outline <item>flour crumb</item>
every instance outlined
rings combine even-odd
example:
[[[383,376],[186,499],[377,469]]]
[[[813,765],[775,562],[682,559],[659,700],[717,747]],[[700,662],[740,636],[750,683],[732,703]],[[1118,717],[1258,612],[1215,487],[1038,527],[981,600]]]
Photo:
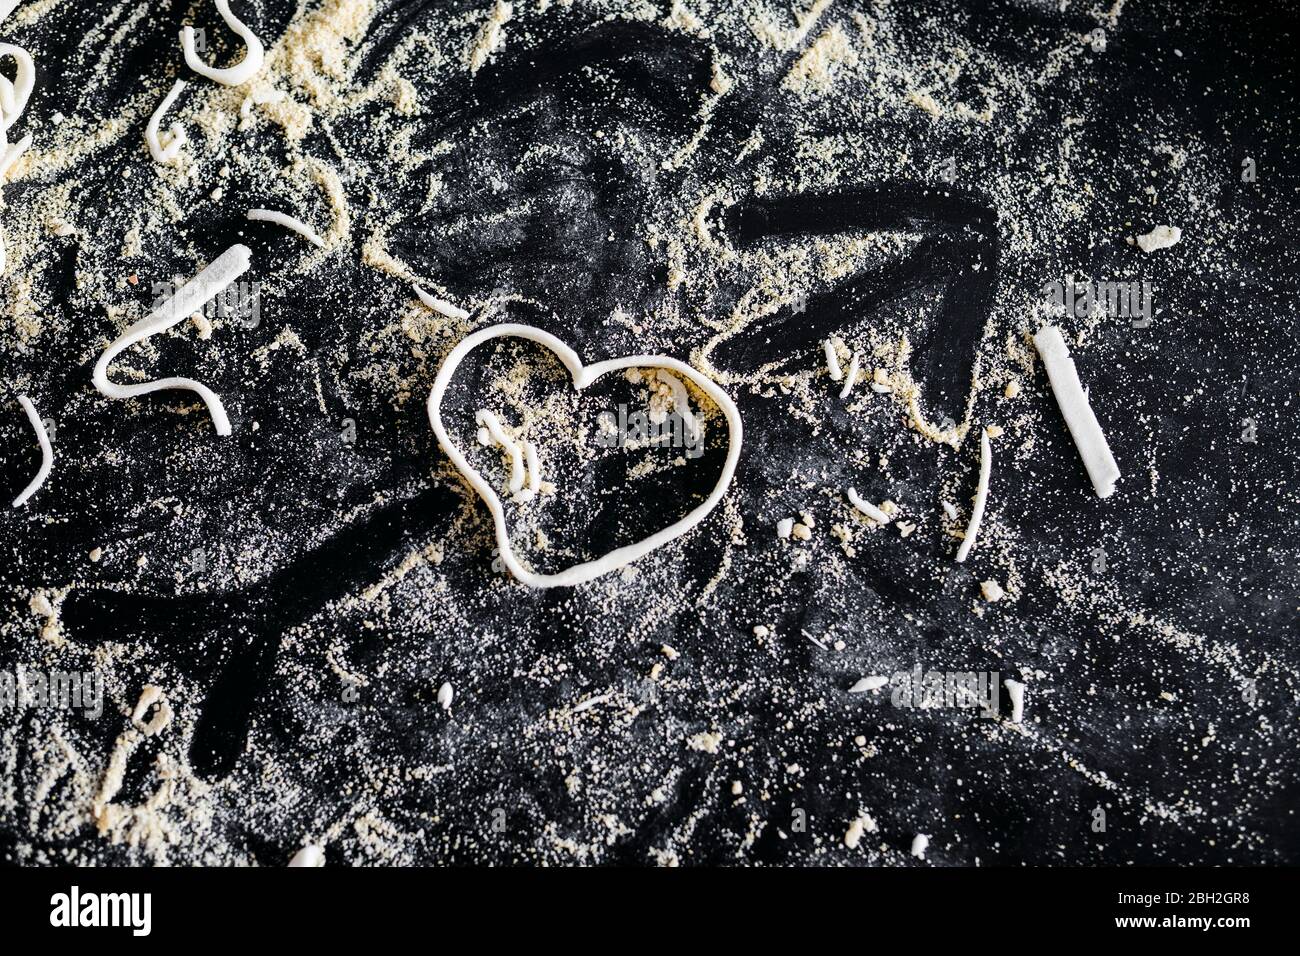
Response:
[[[687,739],[687,744],[690,749],[711,754],[717,754],[722,741],[722,733],[715,731],[699,733]]]
[[[844,836],[843,841],[846,847],[850,849],[857,849],[864,834],[877,831],[877,825],[873,818],[867,814],[861,813],[850,825]]]

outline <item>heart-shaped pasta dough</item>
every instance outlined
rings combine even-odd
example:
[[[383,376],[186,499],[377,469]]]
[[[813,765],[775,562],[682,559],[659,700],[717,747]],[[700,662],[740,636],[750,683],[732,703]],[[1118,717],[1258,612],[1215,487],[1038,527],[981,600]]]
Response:
[[[720,387],[684,362],[662,355],[638,355],[606,360],[585,366],[574,350],[553,335],[531,326],[508,323],[483,328],[458,343],[446,357],[431,389],[427,404],[428,416],[439,445],[487,505],[494,521],[496,539],[503,564],[519,581],[536,588],[579,585],[630,563],[688,532],[709,514],[727,490],[736,468],[742,440],[742,422],[735,404]],[[632,368],[666,368],[690,379],[721,409],[727,421],[729,436],[728,452],[719,479],[706,499],[681,519],[635,543],[612,550],[605,555],[552,574],[538,574],[524,567],[512,552],[502,502],[493,488],[469,462],[450,438],[441,419],[441,406],[446,388],[465,356],[484,342],[503,337],[515,337],[533,341],[554,353],[569,371],[575,390],[579,392],[609,372]]]

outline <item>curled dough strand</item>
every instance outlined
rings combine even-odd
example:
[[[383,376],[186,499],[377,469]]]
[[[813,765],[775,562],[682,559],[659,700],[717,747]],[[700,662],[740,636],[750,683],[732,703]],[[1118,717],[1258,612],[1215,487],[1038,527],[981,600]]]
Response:
[[[227,86],[238,86],[248,81],[260,71],[264,57],[264,46],[246,25],[231,13],[228,0],[215,0],[215,6],[228,27],[244,42],[247,48],[246,54],[241,62],[231,67],[223,68],[210,67],[199,59],[195,48],[193,27],[187,26],[182,28],[180,35],[185,60],[190,69],[202,76]]]
[[[45,427],[34,405],[26,395],[19,395],[18,400],[24,409],[35,432],[42,455],[42,462],[36,475],[21,493],[13,500],[12,507],[17,508],[23,506],[43,485],[52,469],[53,457],[52,447]]]
[[[10,167],[14,164],[31,142],[30,133],[16,144],[8,144],[8,131],[25,110],[35,84],[35,72],[33,60],[24,49],[9,43],[0,43],[0,59],[10,57],[16,62],[15,80],[11,82],[0,74],[0,145],[5,148],[0,160],[0,184]],[[0,273],[4,272],[7,262],[4,246],[4,233],[0,227]],[[8,16],[14,5],[6,3],[0,11],[0,21]]]
[[[0,43],[0,59],[11,57],[17,66],[15,80],[11,83],[6,79],[0,89],[0,127],[6,132],[24,111],[33,89],[35,81],[35,72],[33,60],[24,49],[9,43]]]
[[[981,454],[977,487],[971,514],[965,533],[956,556],[956,562],[964,562],[974,545],[982,522],[987,500],[991,470],[991,447],[987,431],[981,431]]]
[[[108,380],[108,367],[117,355],[130,346],[154,334],[171,328],[225,289],[249,268],[252,252],[244,245],[234,244],[195,277],[180,287],[176,293],[155,310],[131,326],[105,350],[95,365],[92,379],[98,391],[111,398],[129,398],[165,389],[184,389],[196,393],[207,406],[218,435],[229,436],[232,432],[231,425],[219,396],[197,381],[182,377],[169,377],[150,382],[120,385]]]
[[[159,128],[164,114],[169,110],[185,87],[187,83],[178,79],[153,113],[146,127],[145,139],[153,159],[160,164],[169,164],[176,159],[187,136],[179,123],[173,122],[170,127],[170,138],[164,147],[159,134]]]

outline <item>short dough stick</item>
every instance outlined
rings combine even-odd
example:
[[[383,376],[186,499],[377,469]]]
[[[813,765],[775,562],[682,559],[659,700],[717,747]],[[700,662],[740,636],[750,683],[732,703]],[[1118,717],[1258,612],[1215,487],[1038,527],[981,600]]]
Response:
[[[1043,327],[1033,340],[1044,363],[1054,395],[1085,466],[1097,497],[1104,499],[1113,493],[1120,471],[1080,382],[1076,369],[1060,331],[1056,327],[1048,325]]]
[[[311,227],[301,220],[291,215],[276,211],[258,208],[254,208],[247,211],[246,218],[251,221],[262,221],[277,224],[301,236],[309,242],[319,248],[325,248],[326,243]]]
[[[981,432],[981,455],[977,488],[969,521],[962,541],[956,556],[956,562],[964,562],[974,545],[979,531],[986,505],[991,471],[991,447],[987,432]]]

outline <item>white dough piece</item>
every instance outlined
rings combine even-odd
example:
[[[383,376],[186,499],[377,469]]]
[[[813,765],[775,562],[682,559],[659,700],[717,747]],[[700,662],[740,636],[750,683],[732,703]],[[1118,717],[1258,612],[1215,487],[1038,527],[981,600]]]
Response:
[[[687,391],[680,379],[663,369],[659,369],[654,372],[658,379],[668,385],[673,397],[674,409],[681,418],[686,436],[693,445],[700,436],[700,426],[696,417],[690,410],[688,395]]]
[[[1054,395],[1087,471],[1095,492],[1099,498],[1108,498],[1114,491],[1120,472],[1081,383],[1065,342],[1058,328],[1049,325],[1042,327],[1033,340],[1044,363]]]
[[[451,682],[444,682],[438,690],[436,699],[439,706],[445,711],[449,711],[453,702],[454,694],[454,690]]]
[[[8,131],[24,111],[35,84],[35,72],[33,60],[26,51],[10,43],[0,43],[0,60],[8,57],[14,60],[16,66],[14,82],[0,73],[0,145],[5,149],[0,156],[0,182],[25,150],[30,146],[32,139],[30,133],[14,144],[7,143]],[[4,272],[7,264],[4,233],[0,227],[0,273]],[[12,11],[13,6],[0,7],[0,21]]]
[[[846,399],[850,394],[857,380],[859,373],[859,365],[860,357],[858,352],[854,351],[851,358],[849,368],[845,378],[843,386],[839,394],[840,399]]]
[[[35,71],[33,59],[25,50],[11,43],[0,43],[0,59],[7,57],[12,58],[17,66],[14,82],[10,83],[6,77],[0,91],[0,130],[6,132],[21,115],[25,109],[35,84]]]
[[[827,369],[832,380],[838,382],[842,380],[844,374],[839,361],[835,340],[828,339],[823,342]]]
[[[876,675],[862,678],[849,688],[849,693],[855,694],[868,692],[876,690],[885,686],[889,683],[889,678],[884,676]]]
[[[892,520],[890,516],[878,507],[862,498],[853,487],[847,489],[846,496],[852,505],[863,514],[882,525],[889,524]]]
[[[1180,241],[1182,232],[1179,226],[1157,225],[1149,232],[1135,238],[1136,243],[1143,252],[1148,254],[1157,250],[1171,247]]]
[[[247,211],[246,218],[251,221],[261,221],[270,222],[284,227],[298,234],[317,247],[324,248],[326,243],[313,229],[300,219],[284,213],[260,208],[254,208]]]
[[[696,527],[716,506],[729,487],[738,463],[744,428],[735,403],[717,384],[683,361],[663,355],[635,355],[585,365],[575,351],[554,335],[528,325],[506,323],[477,330],[457,344],[446,357],[432,385],[427,403],[428,416],[440,447],[487,505],[493,519],[501,561],[514,577],[532,588],[573,587],[620,568],[660,548]],[[690,380],[720,409],[728,424],[728,452],[717,482],[706,498],[679,520],[637,542],[614,549],[600,557],[551,574],[539,574],[523,566],[513,552],[501,500],[484,477],[475,470],[449,436],[442,421],[441,406],[450,380],[466,355],[484,342],[503,337],[519,337],[533,342],[553,352],[570,373],[575,390],[582,391],[607,373],[633,368],[667,369]]]
[[[422,302],[429,308],[447,317],[460,320],[467,319],[471,313],[444,299],[433,296],[418,285],[414,285],[414,290]]]
[[[167,330],[200,309],[204,304],[225,289],[250,267],[252,252],[243,244],[234,244],[195,277],[183,285],[160,307],[132,325],[104,351],[94,367],[92,379],[97,389],[109,398],[127,398],[167,389],[184,389],[197,393],[208,408],[218,435],[227,436],[231,434],[230,422],[219,397],[205,386],[190,378],[171,377],[149,382],[119,386],[108,379],[108,367],[117,355],[132,345],[154,334]]]
[[[509,491],[516,495],[524,486],[525,476],[524,457],[521,448],[505,432],[496,416],[489,410],[480,410],[476,416],[477,423],[486,429],[491,439],[508,454],[511,464],[511,473],[508,482]]]
[[[981,523],[987,499],[991,469],[991,445],[987,433],[981,432],[981,456],[978,483],[971,514],[964,536],[956,556],[956,562],[964,562],[972,549],[976,540]]]
[[[924,834],[916,834],[912,842],[910,852],[913,857],[924,860],[930,841],[929,836]]]
[[[42,455],[42,462],[35,477],[13,501],[12,506],[16,508],[23,506],[43,485],[52,469],[53,457],[52,447],[44,424],[31,400],[25,395],[20,395],[18,398],[36,435]]]
[[[31,144],[32,140],[31,134],[27,134],[16,143],[8,144],[0,156],[0,183],[2,183],[9,170]],[[0,227],[0,275],[6,270],[7,261],[3,229]],[[5,138],[0,130],[0,143]]]
[[[227,86],[238,86],[253,78],[261,69],[264,58],[264,48],[258,38],[230,10],[228,0],[215,0],[216,9],[229,28],[243,41],[247,48],[244,58],[236,65],[226,68],[214,68],[207,65],[198,57],[195,46],[193,27],[187,26],[182,28],[180,36],[185,60],[190,69],[202,76]]]
[[[522,440],[522,445],[525,462],[525,468],[527,475],[527,485],[517,496],[524,500],[530,500],[539,493],[541,481],[539,456],[533,443],[527,440]]]
[[[288,866],[292,868],[318,868],[325,866],[325,851],[323,847],[315,844],[308,844],[298,851],[289,862]]]
[[[23,136],[19,141],[6,145],[0,156],[0,182],[4,179],[10,169],[32,143],[32,137],[30,133]]]
[[[1021,723],[1023,719],[1024,705],[1024,694],[1026,687],[1025,683],[1008,678],[1003,683],[1006,688],[1012,704],[1011,723]]]
[[[793,531],[794,521],[790,518],[784,518],[777,521],[776,530],[778,538],[787,539],[791,537]]]
[[[186,140],[185,130],[176,122],[171,123],[169,140],[164,147],[159,134],[159,128],[163,117],[187,85],[184,81],[178,79],[150,117],[145,130],[145,139],[153,159],[160,164],[171,164],[179,155],[182,146]]]

